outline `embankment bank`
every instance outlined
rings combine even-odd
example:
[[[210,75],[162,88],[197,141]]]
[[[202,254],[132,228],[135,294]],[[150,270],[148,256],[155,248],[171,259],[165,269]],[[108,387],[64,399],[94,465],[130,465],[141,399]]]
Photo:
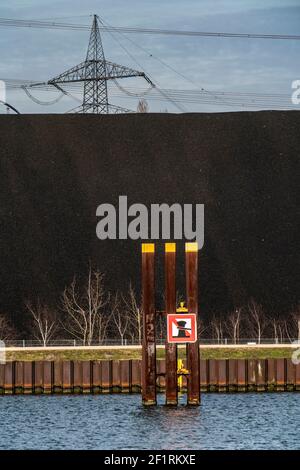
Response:
[[[5,356],[7,361],[56,361],[71,360],[75,361],[86,360],[109,360],[142,359],[142,347],[137,345],[119,346],[113,346],[71,346],[21,347],[7,347],[5,350]],[[246,344],[232,345],[201,344],[200,349],[200,357],[203,359],[268,359],[283,358],[290,359],[294,350],[298,349],[299,345],[290,343],[288,344]],[[162,345],[157,345],[156,352],[157,359],[164,359],[165,355],[165,347]],[[178,345],[178,359],[184,359],[186,355],[186,348],[182,345]],[[4,351],[0,347],[0,352]]]

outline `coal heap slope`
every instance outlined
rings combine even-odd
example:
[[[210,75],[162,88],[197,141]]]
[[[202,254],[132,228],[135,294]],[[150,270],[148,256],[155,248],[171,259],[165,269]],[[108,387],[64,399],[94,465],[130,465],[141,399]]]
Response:
[[[19,316],[25,300],[39,297],[51,303],[57,299],[64,286],[76,275],[83,276],[90,261],[104,272],[108,290],[126,289],[130,281],[140,289],[140,242],[127,240],[98,241],[95,234],[97,205],[105,202],[118,205],[118,195],[127,195],[129,204],[139,202],[148,206],[152,203],[205,203],[205,245],[200,254],[200,272],[199,281],[201,304],[203,311],[225,310],[248,302],[250,298],[281,311],[289,309],[298,302],[298,277],[299,234],[296,229],[299,212],[296,200],[299,185],[300,113],[275,111],[210,114],[142,114],[107,116],[85,115],[4,115],[0,117],[1,186],[0,273],[0,311]],[[183,292],[184,281],[183,268],[179,263],[179,290]],[[158,290],[162,290],[163,281],[161,266],[157,275]]]

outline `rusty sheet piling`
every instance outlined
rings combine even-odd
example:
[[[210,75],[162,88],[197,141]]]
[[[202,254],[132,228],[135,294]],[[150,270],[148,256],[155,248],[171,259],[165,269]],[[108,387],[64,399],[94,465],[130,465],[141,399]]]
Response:
[[[156,355],[155,332],[155,267],[154,263],[155,253],[154,243],[142,244],[142,299],[143,321],[143,338],[142,391],[142,400],[144,405],[156,405]]]
[[[185,250],[186,272],[186,288],[187,304],[189,312],[198,315],[198,243],[185,243]],[[200,405],[200,363],[199,342],[198,337],[195,342],[187,345],[187,368],[189,372],[187,388],[187,405]]]
[[[176,313],[176,243],[165,243],[165,305],[166,315]],[[165,350],[166,358],[166,405],[177,405],[178,400],[177,373],[177,344],[171,344],[166,342]]]
[[[0,365],[0,395],[21,394],[28,394],[37,395],[42,394],[113,393],[141,393],[141,359],[133,360],[67,361],[15,361]],[[201,392],[279,392],[284,391],[289,392],[300,391],[300,364],[294,364],[291,359],[279,359],[201,359]],[[158,388],[160,392],[164,392],[166,388],[166,369],[164,360],[157,360],[157,370]],[[186,375],[183,374],[181,391],[186,391]],[[186,368],[186,361],[182,361],[182,367]]]

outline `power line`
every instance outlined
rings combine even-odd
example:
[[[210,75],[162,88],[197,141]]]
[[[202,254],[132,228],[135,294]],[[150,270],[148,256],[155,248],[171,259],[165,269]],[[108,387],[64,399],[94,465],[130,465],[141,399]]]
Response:
[[[223,91],[215,91],[211,93],[215,95],[236,96],[234,95],[245,97],[275,98],[284,99],[290,99],[290,94],[286,93],[281,93],[247,92]],[[7,88],[19,88],[23,85],[29,86],[34,84],[36,89],[49,89],[53,89],[52,85],[48,85],[44,82],[41,82],[37,87],[37,82],[33,80],[26,80],[6,78],[1,78],[1,80],[5,81]],[[188,95],[198,95],[203,93],[202,90],[180,89],[173,89],[164,89],[165,92]],[[139,95],[152,89],[153,88],[148,88],[132,86],[127,85],[127,90],[136,90],[135,94]],[[79,90],[79,84],[72,84],[74,89]]]
[[[150,52],[140,45],[138,44],[130,38],[125,35],[127,34],[121,33],[119,31],[119,34],[132,44],[143,52],[148,56],[156,60],[161,64],[170,70],[178,76],[182,78],[186,81],[190,83],[194,86],[199,90],[199,86],[196,84],[188,77],[179,72],[173,67],[167,63],[151,52]],[[213,93],[201,86],[199,91],[204,91],[208,93]],[[105,26],[113,28],[110,24],[102,20],[105,25]],[[223,100],[222,97],[221,100]]]
[[[14,106],[4,101],[0,100],[0,104],[4,105],[4,107],[5,105],[7,109],[11,109],[12,110],[17,114],[21,114]]]
[[[154,78],[148,73],[146,73],[145,69],[140,65],[132,54],[128,51],[126,47],[121,44],[119,40],[115,38],[114,34],[111,32],[110,34],[111,36],[127,54],[139,67],[141,67],[144,72],[151,78],[152,82],[158,91],[166,97],[168,96],[162,92],[160,87],[157,87],[158,83],[155,83]],[[170,98],[167,99],[181,112],[186,112],[185,108],[181,106],[175,101]],[[106,22],[101,18],[99,16],[101,22],[103,26],[108,26],[110,25],[104,23]]]
[[[100,28],[102,32],[106,32],[117,31],[122,33],[137,34],[159,35],[176,36],[205,37],[230,38],[253,39],[284,40],[300,40],[300,35],[274,34],[248,33],[213,32],[201,31],[174,30],[155,28],[129,27],[107,26],[102,25]],[[61,23],[53,21],[31,20],[23,20],[4,18],[0,18],[0,27],[24,28],[24,27],[41,29],[74,30],[72,31],[88,30],[89,26],[87,25],[70,23]]]
[[[64,95],[63,91],[58,97],[53,100],[49,101],[43,101],[38,99],[34,96],[32,94],[25,85],[21,87],[25,92],[28,97],[34,102],[37,104],[42,105],[47,105],[47,106],[55,104],[61,100]]]
[[[225,107],[234,107],[254,109],[277,109],[296,110],[297,108],[291,104],[290,94],[274,93],[240,92],[229,91],[225,92],[220,91],[209,93],[197,90],[167,89],[148,88],[128,86],[125,88],[117,84],[118,89],[111,88],[110,93],[112,97],[138,99],[147,94],[147,100],[152,101],[165,101],[176,100],[177,103],[199,105],[206,104]],[[7,89],[17,90],[25,86],[30,89],[30,84],[35,83],[31,80],[2,79],[6,82]],[[72,83],[66,85],[67,90],[66,95],[70,92],[77,94],[81,94],[81,86]],[[54,91],[52,86],[45,84],[41,84],[35,87],[35,91],[47,92]],[[222,102],[219,98],[223,98]]]

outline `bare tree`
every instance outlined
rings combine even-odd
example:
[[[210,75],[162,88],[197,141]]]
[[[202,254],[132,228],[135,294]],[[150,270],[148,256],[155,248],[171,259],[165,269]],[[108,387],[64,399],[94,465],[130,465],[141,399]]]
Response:
[[[57,329],[57,325],[56,314],[48,305],[40,303],[39,299],[34,307],[30,302],[26,302],[26,307],[32,316],[33,320],[33,331],[35,338],[41,341],[44,347],[46,346],[55,333]]]
[[[101,311],[97,318],[96,331],[96,336],[99,344],[103,343],[103,342],[107,337],[107,332],[110,324],[111,318],[111,314],[110,309],[107,307]],[[109,303],[110,295],[108,295],[107,300],[107,306]]]
[[[248,312],[247,322],[248,320],[248,329],[251,335],[256,338],[258,343],[260,344],[263,333],[267,324],[267,319],[264,313],[262,306],[258,304],[252,299],[248,305],[247,314]]]
[[[294,336],[293,331],[295,331],[293,327],[294,326],[291,321],[291,316],[287,319],[283,320],[283,326],[285,334],[285,336],[288,340],[291,344],[292,343]]]
[[[240,334],[241,316],[242,310],[241,308],[237,308],[230,314],[226,320],[225,326],[227,331],[230,338],[232,338],[234,344],[237,344],[240,338]]]
[[[149,107],[148,102],[144,99],[140,99],[137,108],[137,112],[140,113],[145,113],[149,112]]]
[[[210,327],[212,339],[216,339],[219,345],[223,340],[223,332],[224,328],[222,319],[221,318],[216,316],[214,314],[210,322]]]
[[[123,345],[124,343],[124,339],[128,329],[129,323],[130,318],[128,312],[123,310],[122,307],[119,297],[118,293],[117,293],[112,300],[111,305],[111,312],[112,318],[116,328],[121,340],[121,344]]]
[[[299,342],[300,340],[300,305],[298,305],[296,309],[291,313],[291,320],[294,325],[294,330],[295,330],[294,334],[294,338],[295,336]]]
[[[297,339],[299,343],[300,341],[300,319],[297,319]]]
[[[6,315],[2,314],[0,314],[0,339],[1,341],[5,341],[10,340],[14,338],[16,334],[16,330],[15,329],[11,324]]]
[[[127,295],[122,295],[122,306],[124,313],[129,319],[129,334],[133,342],[137,340],[138,344],[142,344],[142,311],[137,300],[136,294],[131,284],[129,286],[129,290]]]
[[[280,342],[280,321],[277,319],[273,317],[269,320],[269,321],[272,328],[273,334],[273,338],[276,344]]]
[[[90,266],[89,270],[87,280],[81,289],[75,277],[70,285],[64,291],[62,297],[62,309],[65,314],[65,318],[62,325],[65,330],[75,338],[81,341],[85,345],[91,345],[95,338],[99,339],[99,335],[102,336],[105,329],[104,324],[106,320],[101,315],[105,315],[104,308],[108,303],[109,297],[105,292],[104,287],[104,275],[97,270],[93,271]]]
[[[286,338],[291,342],[297,339],[299,342],[300,338],[300,309],[299,307],[293,311],[285,318],[283,322],[283,326]]]
[[[279,339],[280,343],[283,343],[284,339],[284,334],[283,325],[281,321],[278,322],[278,327]]]
[[[197,332],[198,338],[201,338],[206,330],[207,330],[207,327],[206,327],[204,322],[200,317],[197,321]]]

